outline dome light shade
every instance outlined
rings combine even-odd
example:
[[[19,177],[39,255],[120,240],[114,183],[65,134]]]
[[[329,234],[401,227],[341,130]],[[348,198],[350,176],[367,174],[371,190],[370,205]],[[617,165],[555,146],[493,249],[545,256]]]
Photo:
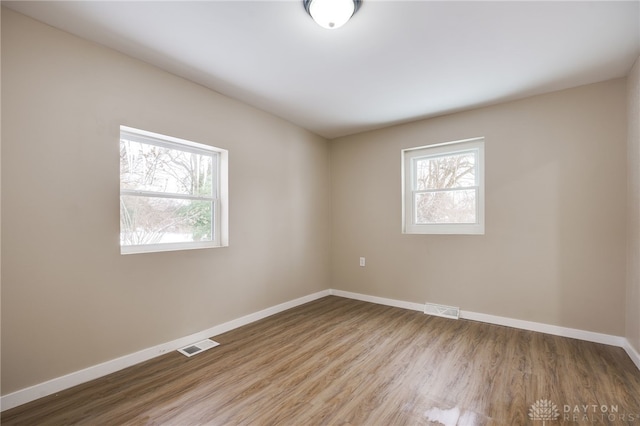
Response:
[[[350,19],[360,6],[362,0],[303,0],[304,8],[314,20],[318,24],[322,27],[328,29],[335,29],[341,27]]]

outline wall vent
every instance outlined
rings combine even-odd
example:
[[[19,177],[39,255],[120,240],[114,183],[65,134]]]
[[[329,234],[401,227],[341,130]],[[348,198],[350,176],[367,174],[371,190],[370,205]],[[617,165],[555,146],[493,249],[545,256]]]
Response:
[[[428,303],[425,304],[424,313],[427,314],[432,315],[454,319],[459,319],[459,307],[454,307],[443,305]]]
[[[191,345],[178,349],[178,353],[179,352],[188,357],[190,357],[211,348],[215,347],[219,345],[219,343],[209,339],[204,340]]]

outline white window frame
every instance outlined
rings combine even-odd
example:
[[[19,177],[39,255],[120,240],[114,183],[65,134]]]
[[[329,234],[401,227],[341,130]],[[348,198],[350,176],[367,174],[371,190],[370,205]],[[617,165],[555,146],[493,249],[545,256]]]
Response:
[[[454,234],[485,235],[485,206],[484,173],[484,137],[476,138],[411,148],[402,150],[401,159],[402,187],[402,232],[408,234]],[[420,224],[415,223],[414,195],[416,191],[414,187],[415,177],[415,163],[417,159],[428,157],[435,157],[462,154],[466,152],[474,152],[476,156],[476,185],[472,187],[476,190],[476,223],[454,223]]]
[[[166,195],[147,191],[123,189],[120,185],[120,196],[127,195],[150,196],[161,198],[170,198],[199,199],[213,201],[214,209],[212,228],[213,236],[212,241],[202,241],[171,243],[164,243],[137,245],[120,245],[120,251],[122,255],[129,254],[159,252],[207,248],[224,247],[229,246],[228,219],[228,151],[224,149],[130,127],[120,125],[119,144],[121,139],[125,139],[182,151],[207,155],[214,155],[216,162],[216,197],[183,196],[170,193]]]

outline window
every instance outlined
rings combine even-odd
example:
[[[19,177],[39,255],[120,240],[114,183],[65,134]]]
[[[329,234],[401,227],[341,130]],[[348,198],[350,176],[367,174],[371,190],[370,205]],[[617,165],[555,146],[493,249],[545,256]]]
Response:
[[[120,130],[120,238],[121,254],[228,246],[227,150],[122,126]]]
[[[484,234],[484,138],[467,140],[402,150],[403,196],[403,232],[415,234]]]

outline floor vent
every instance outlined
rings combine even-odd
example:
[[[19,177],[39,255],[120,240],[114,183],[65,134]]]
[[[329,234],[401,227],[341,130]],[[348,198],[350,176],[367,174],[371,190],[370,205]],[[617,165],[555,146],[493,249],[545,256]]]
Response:
[[[459,308],[450,306],[427,303],[425,304],[424,313],[427,314],[432,315],[454,319],[459,319]]]
[[[178,353],[179,352],[188,357],[190,357],[211,348],[215,347],[219,345],[219,343],[209,339],[204,340],[191,345],[178,349]]]

